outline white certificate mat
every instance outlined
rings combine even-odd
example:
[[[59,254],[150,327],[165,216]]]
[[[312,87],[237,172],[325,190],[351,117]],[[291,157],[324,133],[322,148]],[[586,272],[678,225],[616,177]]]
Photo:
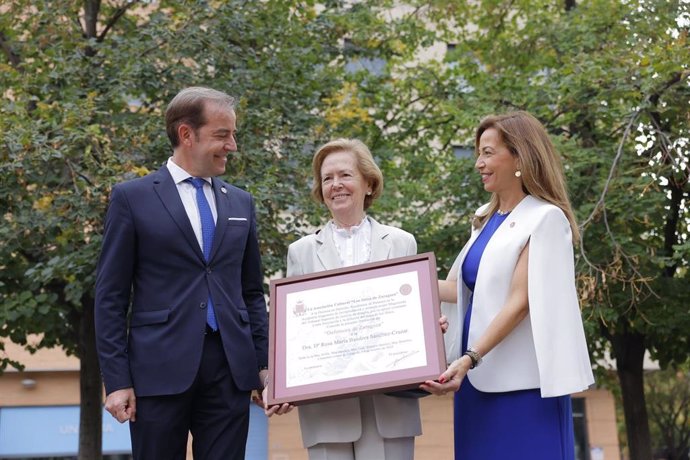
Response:
[[[407,369],[426,365],[424,335],[420,299],[418,295],[419,285],[416,271],[409,271],[404,273],[307,290],[287,295],[286,335],[286,354],[292,358],[286,364],[286,388],[346,378],[368,375],[381,369]]]

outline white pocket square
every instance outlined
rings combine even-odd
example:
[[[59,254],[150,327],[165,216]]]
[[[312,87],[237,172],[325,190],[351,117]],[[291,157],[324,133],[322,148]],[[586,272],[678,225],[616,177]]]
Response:
[[[228,220],[231,221],[247,221],[247,218],[241,217],[229,217]]]

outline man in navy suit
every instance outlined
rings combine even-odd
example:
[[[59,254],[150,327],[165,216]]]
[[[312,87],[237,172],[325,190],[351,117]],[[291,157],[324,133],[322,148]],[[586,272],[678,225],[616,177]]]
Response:
[[[251,195],[215,177],[224,173],[229,153],[237,151],[235,138],[236,122],[233,97],[209,88],[192,87],[180,91],[166,109],[166,130],[174,151],[164,167],[144,177],[116,185],[111,193],[97,275],[95,312],[98,353],[107,396],[105,407],[120,423],[129,419],[134,458],[142,460],[173,460],[185,458],[188,433],[192,433],[195,460],[243,459],[248,429],[250,391],[261,388],[266,378],[268,359],[267,317],[253,199]]]

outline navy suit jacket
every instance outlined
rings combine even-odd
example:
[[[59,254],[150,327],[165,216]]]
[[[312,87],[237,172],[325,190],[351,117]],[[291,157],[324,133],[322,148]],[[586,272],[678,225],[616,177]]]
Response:
[[[144,177],[116,185],[113,189],[107,214],[96,283],[95,319],[98,354],[107,394],[119,389],[133,387],[137,396],[171,395],[181,393],[190,387],[197,373],[203,349],[209,290],[212,297],[225,352],[234,381],[239,389],[246,391],[262,387],[258,376],[259,366],[267,366],[267,320],[260,255],[256,232],[254,205],[251,195],[216,178],[212,179],[217,209],[217,222],[210,259],[206,262],[170,173],[166,166]]]

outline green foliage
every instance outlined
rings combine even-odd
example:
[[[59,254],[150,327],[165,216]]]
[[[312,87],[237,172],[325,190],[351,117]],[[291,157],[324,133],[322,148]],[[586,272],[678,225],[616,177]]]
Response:
[[[690,453],[690,374],[687,367],[651,372],[646,378],[647,405],[649,410],[652,433],[655,452],[667,459],[686,459]]]
[[[446,86],[444,93],[460,108],[468,101],[481,112],[526,109],[544,122],[562,151],[572,201],[583,227],[583,239],[578,260],[582,298],[586,316],[612,333],[632,331],[644,334],[651,351],[662,364],[684,362],[689,356],[687,249],[690,219],[688,212],[688,110],[690,49],[687,45],[689,8],[686,2],[636,0],[631,2],[595,0],[579,2],[570,12],[551,2],[528,1],[504,2],[486,1],[449,10],[447,2],[437,2],[428,15],[453,26],[438,32],[444,41],[457,44],[448,59],[453,63],[436,80],[445,86],[449,80],[463,83],[459,90]],[[453,126],[459,132],[472,126],[454,120]],[[587,328],[596,334],[590,342],[596,343],[600,332],[597,326]]]
[[[156,169],[169,154],[161,119],[165,104],[182,87],[194,84],[213,86],[239,96],[239,154],[231,160],[226,179],[255,193],[267,274],[281,272],[287,244],[326,219],[324,211],[308,201],[310,156],[318,145],[336,135],[360,137],[370,145],[385,174],[387,191],[370,212],[383,221],[399,224],[416,235],[422,251],[435,250],[443,272],[466,239],[470,214],[486,197],[472,175],[473,161],[454,159],[452,146],[473,147],[473,129],[483,114],[517,108],[531,110],[546,123],[563,153],[574,206],[586,224],[580,264],[587,315],[609,325],[623,324],[672,336],[673,322],[651,311],[660,303],[655,279],[663,267],[673,267],[682,280],[687,274],[687,240],[677,240],[670,254],[663,245],[668,194],[662,178],[676,177],[687,194],[687,175],[668,161],[651,161],[660,146],[687,136],[683,62],[687,62],[686,28],[675,38],[667,31],[686,6],[678,2],[635,2],[587,1],[569,13],[549,2],[412,3],[389,15],[387,3],[363,2],[350,8],[333,1],[318,9],[313,2],[274,1],[254,3],[165,1],[131,8],[103,35],[103,26],[116,14],[115,4],[103,3],[97,37],[88,39],[75,23],[80,3],[63,1],[29,14],[36,1],[14,1],[0,19],[4,42],[18,60],[3,61],[0,84],[8,93],[2,104],[2,198],[5,209],[2,252],[8,262],[3,276],[4,310],[11,321],[35,308],[19,305],[20,292],[52,294],[51,300],[79,308],[81,298],[90,294],[102,216],[111,184]],[[67,310],[28,330],[70,329]],[[420,59],[438,41],[456,44],[444,59]],[[643,133],[652,143],[643,153],[634,149]],[[6,334],[18,339],[25,332],[5,324]],[[687,223],[683,207],[676,233],[682,235]],[[382,65],[376,73],[365,70],[374,61]],[[596,203],[606,186],[604,206]]]
[[[344,8],[337,5],[318,11],[313,2],[272,1],[260,2],[204,2],[164,1],[125,7],[106,1],[96,10],[97,27],[89,32],[89,17],[80,7],[101,2],[52,1],[49,8],[37,1],[17,0],[4,5],[0,17],[0,37],[5,53],[0,74],[0,86],[5,96],[0,103],[0,202],[3,212],[0,234],[0,259],[3,263],[0,284],[0,334],[24,345],[28,333],[43,333],[39,346],[61,345],[76,354],[82,309],[92,307],[94,273],[99,251],[102,222],[111,185],[158,169],[170,153],[161,116],[167,103],[183,86],[208,85],[238,96],[240,152],[230,161],[226,179],[254,193],[261,224],[260,233],[267,275],[281,271],[288,243],[307,226],[314,209],[308,202],[309,164],[313,147],[330,135],[317,108],[341,86],[342,69],[336,63],[342,51],[341,38],[354,27]]]
[[[626,347],[641,344],[665,367],[690,360],[690,340],[687,242],[690,233],[688,128],[690,85],[690,49],[687,45],[690,4],[681,1],[639,0],[623,2],[608,0],[583,0],[566,12],[563,3],[529,0],[507,2],[488,0],[476,2],[433,1],[424,12],[437,25],[439,39],[455,45],[445,68],[427,66],[434,75],[433,93],[446,95],[427,104],[443,113],[432,117],[436,122],[451,118],[456,142],[461,142],[483,114],[519,109],[531,111],[545,124],[563,155],[572,202],[584,233],[577,255],[579,288],[590,346],[599,357],[616,338],[621,355],[616,356],[618,367],[637,366],[641,377],[642,355],[634,362],[626,362]],[[631,433],[631,458],[646,458],[644,432]],[[630,407],[644,405],[644,394],[623,394]],[[458,107],[473,119],[472,124],[454,116],[449,107]],[[636,419],[635,424],[646,426],[647,420]],[[444,140],[441,130],[434,131]]]

